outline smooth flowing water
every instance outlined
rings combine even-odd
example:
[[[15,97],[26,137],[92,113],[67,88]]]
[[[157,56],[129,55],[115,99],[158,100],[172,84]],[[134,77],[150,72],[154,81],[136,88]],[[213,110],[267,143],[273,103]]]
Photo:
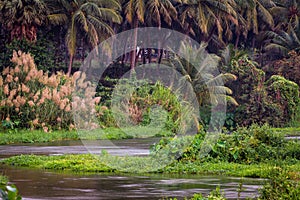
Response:
[[[160,138],[147,138],[143,139],[131,139],[110,141],[104,142],[106,141],[101,142],[104,144],[99,144],[99,141],[85,141],[83,142],[79,140],[77,141],[59,141],[46,143],[24,144],[18,145],[20,144],[6,145],[0,146],[0,158],[23,154],[48,155],[76,154],[99,153],[104,150],[113,155],[126,156],[124,155],[135,156],[144,156],[149,154],[149,149],[150,145],[158,141]],[[88,146],[88,150],[84,145]]]
[[[113,174],[91,175],[74,175],[58,173],[47,171],[10,168],[2,168],[0,171],[5,175],[9,177],[10,181],[18,187],[21,194],[25,200],[75,200],[92,200],[97,199],[114,200],[118,199],[137,200],[141,199],[150,200],[160,199],[164,197],[176,197],[181,200],[186,196],[190,196],[194,193],[201,193],[205,195],[215,188],[219,185],[229,199],[237,199],[238,195],[237,191],[240,179],[238,178],[215,176],[181,175],[174,176],[157,174],[140,176],[134,175],[119,175]],[[257,179],[243,179],[243,187],[244,191],[241,194],[241,198],[252,197],[256,196],[259,186],[265,180]]]
[[[160,199],[164,197],[176,197],[181,200],[186,196],[191,196],[195,193],[202,193],[206,195],[218,185],[219,185],[229,199],[237,199],[238,195],[237,188],[242,179],[238,178],[218,176],[180,175],[173,175],[151,174],[140,176],[132,174],[117,174],[81,175],[67,174],[50,171],[13,168],[4,166],[0,166],[0,174],[8,176],[10,181],[18,187],[21,194],[25,200],[59,200],[64,199],[81,200],[106,199],[104,200],[125,199],[137,200],[142,199],[151,200]],[[68,154],[89,153],[80,141],[64,141],[41,144],[15,145],[10,145],[0,146],[0,157],[4,158],[12,155],[25,154],[55,155]],[[89,148],[93,151],[98,152],[105,149],[108,152],[115,155],[136,155],[143,156],[149,154],[149,145],[158,140],[154,138],[146,139],[137,139],[114,141],[115,146],[93,146],[93,143],[89,143]],[[258,195],[258,189],[265,181],[261,179],[243,179],[243,191],[240,198],[253,197]]]

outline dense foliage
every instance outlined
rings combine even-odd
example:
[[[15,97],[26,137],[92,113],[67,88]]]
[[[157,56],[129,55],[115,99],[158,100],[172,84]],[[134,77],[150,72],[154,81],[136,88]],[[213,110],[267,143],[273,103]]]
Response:
[[[2,124],[3,128],[13,129],[14,127],[18,127],[34,128],[38,127],[43,128],[46,132],[50,129],[55,126],[58,128],[68,128],[72,123],[71,108],[71,104],[70,100],[72,92],[72,78],[68,77],[61,73],[51,75],[51,76],[41,70],[37,69],[32,57],[28,54],[23,53],[20,51],[14,53],[11,61],[14,63],[14,67],[6,67],[2,72],[0,77],[1,115]]]
[[[84,74],[77,72],[71,77],[68,76],[61,72],[54,73],[50,75],[42,70],[37,69],[33,59],[30,54],[26,54],[19,51],[18,52],[14,51],[11,61],[14,65],[13,67],[6,67],[2,72],[0,76],[0,95],[1,99],[0,108],[0,116],[3,129],[14,129],[19,127],[32,129],[41,128],[46,132],[47,132],[53,129],[75,129],[72,109],[76,110],[79,106],[83,104],[87,105],[92,104],[93,109],[86,111],[87,113],[97,112],[95,107],[100,101],[100,97],[96,97],[86,98],[91,95],[88,89],[85,93],[85,96],[74,98],[74,102],[71,102],[72,96],[74,89],[74,82],[80,82],[82,87],[87,88],[87,83],[84,78]]]
[[[225,130],[225,134],[221,134],[216,144],[212,144],[210,153],[204,157],[198,153],[200,152],[201,145],[205,138],[205,132],[203,132],[194,137],[173,138],[169,139],[163,139],[158,143],[152,147],[151,153],[155,155],[157,152],[161,153],[160,149],[163,149],[164,156],[175,157],[180,160],[187,161],[194,161],[199,160],[202,162],[211,161],[216,160],[214,161],[230,162],[248,164],[252,164],[277,160],[300,160],[300,143],[297,141],[289,141],[285,139],[283,134],[272,131],[268,125],[260,126],[254,124],[248,128],[242,127],[237,128],[237,130],[229,134]],[[187,141],[191,141],[191,145],[185,149],[184,153],[181,154],[175,150],[181,148],[172,148],[168,149],[168,147],[179,147]]]
[[[10,62],[12,52],[21,50],[34,56],[37,69],[53,73],[62,70],[69,75],[75,72],[74,66],[79,64],[94,47],[111,35],[133,28],[150,26],[168,28],[179,31],[191,37],[200,43],[205,43],[209,52],[219,54],[220,50],[230,45],[236,50],[246,51],[249,56],[240,56],[232,57],[227,67],[219,66],[223,76],[211,77],[211,82],[221,78],[227,81],[238,77],[237,81],[227,84],[225,90],[227,95],[226,100],[236,105],[231,105],[224,125],[229,128],[234,128],[238,125],[244,125],[248,126],[254,123],[268,123],[274,126],[285,126],[291,124],[297,124],[299,112],[299,95],[296,91],[297,87],[292,81],[299,84],[299,62],[297,62],[300,44],[299,39],[300,30],[299,21],[299,3],[294,0],[274,0],[270,1],[260,0],[243,1],[235,0],[225,1],[208,0],[202,1],[152,1],[116,0],[106,1],[82,0],[78,1],[18,0],[14,1],[0,0],[1,45],[0,56],[0,67],[2,71],[8,67],[14,67],[15,63]],[[148,48],[126,54],[119,58],[106,74],[110,74],[134,67],[139,62],[137,54],[142,57],[143,63],[150,62],[163,62],[167,59],[162,50]],[[199,76],[189,66],[189,60],[185,61],[175,57],[171,61],[177,70],[181,67],[180,73],[189,77],[196,93],[199,97],[200,106],[204,102],[215,99],[215,96],[208,96],[205,91],[205,87],[197,85]],[[101,126],[116,126],[111,117],[110,108],[102,107],[103,115],[101,119]],[[136,112],[134,121],[141,122],[147,106],[129,107],[132,112]],[[203,126],[210,124],[210,105],[201,110]],[[179,127],[176,121],[177,111],[174,111],[168,127],[174,130]],[[99,90],[102,98],[109,101],[109,94],[104,90]],[[191,51],[192,58],[199,58],[199,53]],[[136,34],[132,44],[135,48],[138,43]],[[156,60],[152,58],[152,50],[156,52]],[[284,79],[274,76],[268,80],[273,75],[281,75]],[[163,96],[155,98],[166,98]]]
[[[269,182],[265,185],[263,187],[260,191],[260,195],[258,199],[260,200],[275,199],[284,199],[295,200],[299,198],[300,193],[300,189],[299,182],[298,182],[294,180],[290,180],[290,176],[287,171],[280,168],[279,168],[275,170],[274,171]]]
[[[285,140],[284,135],[270,128],[300,124],[300,19],[300,2],[295,0],[138,0],[0,0],[0,130],[6,133],[0,135],[1,143],[48,141],[62,137],[57,132],[45,136],[40,132],[23,134],[16,129],[40,129],[46,131],[75,129],[89,129],[106,128],[101,136],[91,132],[85,136],[89,139],[113,139],[156,136],[167,136],[151,147],[151,156],[163,151],[162,159],[172,157],[178,160],[161,171],[187,173],[210,172],[244,176],[271,178],[260,192],[260,199],[298,199],[300,191],[298,182],[289,179],[299,179],[300,141]],[[201,47],[197,50],[185,44],[181,48],[189,59],[184,59],[167,51],[168,47],[161,49],[142,49],[128,53],[120,57],[110,65],[94,91],[84,72],[76,72],[77,68],[91,51],[105,39],[115,34],[137,27],[148,27],[169,28],[183,33],[197,41]],[[148,84],[146,80],[136,80],[134,74],[135,67],[142,62],[144,64],[153,62],[169,64],[191,84],[200,106],[200,121],[189,103],[182,104],[171,87],[166,87],[160,82]],[[100,162],[94,162],[91,155],[55,157],[21,156],[1,161],[11,164],[49,169],[95,172],[110,172],[115,170]],[[205,131],[209,124],[218,123],[224,114],[211,121],[212,102],[228,103],[225,126],[229,130],[224,130],[216,144],[210,144],[211,151],[204,157],[200,155],[201,146],[207,135]],[[20,199],[16,188],[0,177],[0,196],[4,199]],[[189,136],[169,138],[175,133],[184,131],[190,118],[199,131],[195,137]],[[218,188],[206,198],[196,193],[191,199],[225,199]],[[122,165],[130,168],[130,163],[135,162],[147,167],[147,160],[143,158],[128,158]],[[121,88],[117,88],[117,80],[130,69],[132,77],[122,80]],[[134,31],[132,44],[124,44],[124,50],[127,45],[138,48],[137,32]],[[182,154],[178,151],[188,140],[191,144]],[[69,132],[64,138],[79,139],[73,132]],[[122,104],[117,110],[112,105],[117,98]],[[220,81],[225,82],[225,86],[206,84]],[[98,121],[87,121],[89,115],[95,115]],[[203,57],[210,57],[209,64],[200,62]],[[219,70],[221,74],[211,73],[212,68]],[[125,124],[123,132],[115,128]],[[112,93],[115,88],[118,92],[113,100]],[[200,66],[190,66],[193,62],[200,63]],[[81,95],[73,96],[77,84],[76,92]]]
[[[245,55],[236,59],[232,59],[230,64],[227,68],[228,71],[238,76],[237,82],[232,82],[229,86],[233,91],[233,96],[240,105],[241,106],[229,108],[229,112],[234,113],[235,123],[244,126],[248,126],[254,123],[262,124],[267,123],[271,125],[280,127],[295,119],[295,118],[299,112],[298,109],[300,101],[299,96],[299,86],[295,83],[286,79],[279,75],[274,75],[267,79],[265,72],[258,68],[257,64]]]

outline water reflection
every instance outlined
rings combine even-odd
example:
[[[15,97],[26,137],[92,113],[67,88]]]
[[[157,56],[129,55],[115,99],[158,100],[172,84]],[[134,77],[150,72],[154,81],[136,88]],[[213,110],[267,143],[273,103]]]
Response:
[[[9,168],[5,168],[1,167],[0,172],[9,177],[10,181],[16,184],[25,200],[47,200],[62,199],[83,200],[85,199],[90,200],[97,199],[114,200],[118,199],[137,200],[142,199],[149,200],[159,199],[163,197],[176,197],[181,200],[185,196],[190,196],[194,193],[200,193],[207,194],[219,184],[229,199],[237,199],[237,190],[240,179],[227,177],[217,176],[180,175],[170,175],[154,174],[142,176],[130,175],[127,174],[123,175],[109,174],[95,175],[74,175],[51,172],[47,171],[23,169]],[[263,180],[259,179],[244,179],[244,190],[241,195],[242,198],[257,196],[259,185],[263,184]]]

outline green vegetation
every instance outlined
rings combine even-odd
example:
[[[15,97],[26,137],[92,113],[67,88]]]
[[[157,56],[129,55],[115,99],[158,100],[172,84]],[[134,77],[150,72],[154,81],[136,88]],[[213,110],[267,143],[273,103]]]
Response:
[[[260,126],[254,124],[248,128],[242,127],[236,128],[238,129],[228,134],[225,130],[225,134],[221,134],[218,140],[215,144],[211,144],[211,150],[208,155],[200,159],[201,155],[199,154],[201,145],[205,137],[206,132],[203,132],[190,139],[191,140],[191,144],[180,157],[181,160],[194,161],[199,160],[203,162],[208,161],[219,161],[246,164],[252,164],[277,160],[285,160],[300,159],[300,141],[288,140],[284,139],[284,134],[273,131],[268,125]],[[179,138],[163,139],[157,144],[152,147],[151,152],[154,156],[157,152],[162,153],[168,157],[175,157],[180,152],[173,151],[177,148],[169,148],[169,146],[180,146],[183,140],[187,140],[188,136],[183,138]]]
[[[17,143],[42,143],[55,141],[66,140],[77,140],[81,139],[88,140],[96,140],[94,139],[103,140],[115,140],[137,138],[144,138],[153,137],[170,136],[174,134],[169,131],[158,128],[148,127],[128,127],[120,129],[121,128],[117,128],[109,127],[111,128],[98,129],[91,131],[78,131],[74,130],[70,131],[62,130],[59,131],[57,130],[46,133],[42,130],[31,130],[19,129],[11,130],[0,133],[0,145],[10,144]]]
[[[226,200],[226,198],[225,198],[223,193],[221,193],[221,191],[220,186],[216,186],[218,187],[214,190],[210,192],[210,193],[207,197],[203,197],[202,194],[195,194],[190,198],[184,198],[184,200]],[[168,198],[166,199],[162,199],[165,200],[177,200],[177,198]]]
[[[208,155],[204,156],[199,155],[199,148],[205,136],[205,132],[200,133],[195,137],[187,136],[180,138],[172,138],[166,137],[157,144],[151,147],[151,155],[155,157],[158,151],[163,149],[159,156],[162,160],[178,157],[178,152],[172,150],[177,148],[168,148],[169,146],[178,147],[185,141],[189,140],[191,144],[181,156],[163,168],[159,168],[161,163],[153,163],[154,160],[150,157],[133,157],[135,156],[123,157],[113,156],[104,151],[100,156],[92,155],[74,155],[52,156],[21,155],[0,160],[1,164],[19,167],[25,167],[41,169],[56,170],[77,173],[99,173],[108,172],[121,173],[125,172],[134,173],[142,173],[146,172],[161,173],[197,174],[214,175],[221,175],[258,178],[265,178],[269,179],[260,191],[260,199],[281,199],[279,198],[297,199],[299,192],[298,180],[300,179],[300,141],[287,140],[283,138],[285,134],[272,130],[267,124],[261,127],[257,125],[253,125],[248,128],[241,127],[229,134],[222,134],[217,143],[211,146],[212,150]],[[214,194],[206,197],[196,193],[192,199],[214,199]],[[217,198],[225,198],[217,192],[215,194]],[[142,170],[137,170],[136,166],[142,166]],[[158,170],[154,170],[153,166],[156,166]]]
[[[172,132],[159,128],[138,126],[140,127],[132,127],[116,128],[112,127],[101,129],[96,129],[91,131],[87,131],[83,130],[84,131],[78,131],[78,134],[80,139],[93,140],[97,139],[99,140],[103,140],[107,139],[111,140],[118,139],[123,139],[142,138],[172,136],[173,134]]]
[[[300,192],[300,188],[299,181],[289,180],[290,175],[287,171],[283,170],[275,170],[277,171],[273,171],[273,174],[271,180],[266,184],[263,187],[260,191],[260,195],[259,200],[268,199],[272,199],[270,198],[277,199],[284,199],[295,200],[299,199]]]
[[[163,0],[33,0],[0,0],[0,132],[0,144],[45,142],[70,139],[121,139],[163,136],[162,140],[151,147],[151,156],[160,156],[161,160],[172,158],[177,161],[158,171],[166,173],[200,173],[269,178],[275,176],[261,191],[261,199],[296,199],[300,192],[298,182],[286,179],[298,180],[300,168],[300,141],[285,140],[284,136],[300,136],[300,19],[300,3],[295,0],[200,0]],[[178,50],[187,57],[182,59],[160,41],[156,41],[162,49],[151,48],[135,50],[140,44],[136,30],[133,34],[131,44],[124,44],[124,49],[131,46],[134,50],[115,59],[96,83],[88,81],[86,72],[76,71],[93,49],[110,36],[138,27],[152,27],[172,29],[185,34],[201,44],[198,50],[184,42]],[[106,165],[112,161],[124,168],[131,169],[133,163],[143,166],[145,171],[149,170],[153,160],[139,157],[124,157],[121,161],[103,151],[102,159],[97,163],[91,155],[70,155],[54,157],[38,156],[19,156],[6,159],[0,162],[11,165],[78,172],[105,172],[118,170]],[[179,80],[169,80],[170,84],[166,85],[161,81],[150,83],[147,76],[140,80],[135,70],[138,63],[151,64],[158,70],[162,70],[158,64],[163,63],[180,74]],[[216,144],[209,144],[210,152],[204,156],[199,154],[210,124],[215,129],[225,117],[225,127]],[[7,187],[0,177],[1,195],[11,199],[18,199],[17,190],[11,186]],[[224,199],[218,189],[207,198],[197,194],[191,199]],[[185,133],[191,127],[199,132],[196,136],[174,137],[175,133]],[[181,147],[188,140],[191,144],[182,154],[173,147]],[[175,87],[186,81],[191,89]],[[227,105],[227,113],[219,111],[219,107]],[[197,102],[200,108],[195,109],[190,101]],[[130,70],[130,76],[117,83]],[[144,37],[150,40],[152,36],[147,33]],[[181,89],[187,93],[178,94]],[[87,118],[94,115],[96,120]],[[274,170],[280,171],[275,175]]]
[[[6,159],[1,162],[14,166],[25,167],[45,169],[59,170],[63,170],[75,172],[79,173],[82,172],[94,172],[92,173],[101,172],[111,172],[114,170],[101,163],[92,155],[75,155],[53,156],[45,156],[25,155],[21,155]]]
[[[0,145],[10,144],[15,143],[39,143],[55,141],[60,140],[75,140],[79,139],[78,137],[78,133],[75,131],[53,131],[49,133],[45,134],[45,132],[41,130],[14,130],[16,131],[12,131],[5,133],[0,133]]]
[[[298,161],[293,163],[287,162],[276,163],[276,162],[252,164],[253,165],[224,162],[218,161],[220,162],[180,161],[181,162],[176,162],[158,171],[158,173],[170,173],[193,174],[218,175],[223,175],[243,177],[264,178],[270,178],[275,170],[281,169],[280,165],[284,165],[284,169],[288,171],[292,178],[296,180],[300,177],[299,171],[300,167],[300,162]],[[19,167],[27,167],[40,169],[59,170],[76,173],[88,173],[111,172],[117,172],[117,170],[112,168],[101,162],[101,158],[89,154],[85,155],[74,155],[52,156],[23,155],[7,158],[0,161],[3,164]],[[148,161],[148,158],[134,157],[123,158],[120,168],[125,168],[122,166],[131,166],[130,162],[135,162],[135,163]],[[109,156],[110,161],[113,161],[114,157],[113,156]],[[148,163],[150,168],[151,164],[152,163]]]
[[[300,127],[287,127],[285,128],[271,128],[272,131],[278,132],[287,136],[300,136]]]
[[[22,199],[21,196],[18,195],[18,191],[16,187],[13,185],[8,185],[8,181],[6,177],[2,176],[0,176],[0,198],[4,200],[20,200]]]

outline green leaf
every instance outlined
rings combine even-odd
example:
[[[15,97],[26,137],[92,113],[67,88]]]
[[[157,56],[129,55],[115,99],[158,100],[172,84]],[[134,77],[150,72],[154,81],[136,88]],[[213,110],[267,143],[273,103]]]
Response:
[[[220,141],[222,142],[218,142],[217,145],[218,146],[222,148],[225,148],[226,146],[226,141]]]

